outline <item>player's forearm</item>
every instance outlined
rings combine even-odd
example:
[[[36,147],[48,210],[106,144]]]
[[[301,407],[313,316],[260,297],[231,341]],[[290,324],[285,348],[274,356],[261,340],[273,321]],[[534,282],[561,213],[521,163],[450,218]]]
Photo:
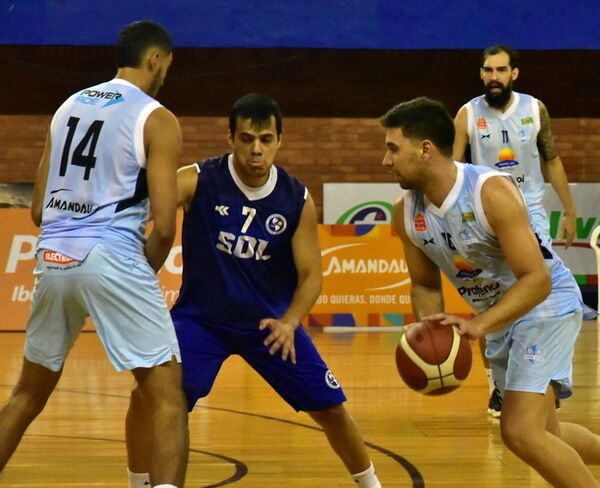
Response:
[[[442,291],[440,289],[427,287],[413,284],[411,291],[411,297],[413,312],[417,320],[419,320],[424,316],[430,315],[444,311],[444,304]]]
[[[160,270],[170,251],[174,240],[175,232],[159,233],[154,230],[147,239],[145,249],[146,256],[151,267],[157,272]]]
[[[314,305],[320,293],[321,289],[322,279],[320,273],[309,276],[304,279],[300,280],[292,298],[292,300],[288,308],[282,316],[281,320],[292,324],[298,326]]]
[[[550,276],[545,267],[542,271],[521,276],[517,281],[504,295],[501,300],[473,319],[481,328],[483,334],[487,334],[494,331],[499,330],[527,314],[531,310],[540,303],[544,301],[551,292],[551,281]]]
[[[560,157],[557,157],[552,160],[545,163],[545,172],[550,183],[562,204],[566,214],[572,216],[576,216],[576,208],[572,198],[568,183],[568,180]]]

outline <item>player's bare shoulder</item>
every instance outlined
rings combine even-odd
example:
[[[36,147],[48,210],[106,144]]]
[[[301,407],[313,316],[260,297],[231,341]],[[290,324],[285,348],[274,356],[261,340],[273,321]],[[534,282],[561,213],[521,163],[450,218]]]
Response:
[[[198,183],[200,172],[200,168],[197,162],[180,167],[177,172],[178,206],[184,206],[187,210],[187,207],[194,197]]]

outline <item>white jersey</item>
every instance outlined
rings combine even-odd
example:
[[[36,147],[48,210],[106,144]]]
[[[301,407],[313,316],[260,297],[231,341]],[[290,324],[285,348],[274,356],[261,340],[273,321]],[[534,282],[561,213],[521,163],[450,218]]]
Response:
[[[537,139],[540,128],[539,100],[529,95],[513,92],[514,98],[511,104],[504,113],[489,107],[483,95],[473,99],[466,104],[468,137],[471,148],[471,158],[473,163],[487,166],[511,174],[516,180],[524,196],[528,206],[541,207],[544,193],[544,181],[541,170]]]
[[[79,91],[66,100],[54,115],[50,128],[51,151],[38,248],[52,249],[77,260],[83,260],[97,243],[109,239],[111,247],[129,251],[142,252],[145,240],[144,236],[148,213],[148,196],[146,180],[146,159],[143,136],[145,122],[150,113],[161,105],[138,87],[124,80],[116,79]]]
[[[440,208],[426,201],[422,193],[408,190],[404,197],[404,226],[411,241],[425,253],[451,281],[461,295],[478,313],[496,304],[517,280],[507,262],[496,236],[487,219],[481,203],[481,186],[490,177],[507,175],[487,168],[456,162],[458,178]],[[552,278],[552,291],[545,301],[534,308],[525,316],[535,318],[557,317],[581,309],[581,296],[574,278],[547,241],[541,241],[540,248]],[[531,226],[540,241],[539,230],[533,221]]]

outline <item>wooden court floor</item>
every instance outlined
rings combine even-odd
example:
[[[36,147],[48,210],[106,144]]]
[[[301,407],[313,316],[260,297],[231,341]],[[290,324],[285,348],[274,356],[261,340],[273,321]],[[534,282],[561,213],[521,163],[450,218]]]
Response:
[[[394,354],[398,333],[328,334],[311,330],[315,343],[344,388],[349,399],[347,406],[359,424],[384,487],[424,487],[533,488],[548,486],[541,478],[502,446],[497,422],[486,417],[487,387],[481,362],[477,353],[471,375],[457,391],[442,397],[425,397],[406,389],[395,370]],[[190,460],[186,486],[192,488],[225,486],[246,487],[324,488],[353,486],[341,463],[329,448],[324,436],[305,414],[293,412],[240,358],[232,357],[224,366],[210,396],[200,402],[190,416]],[[94,332],[81,335],[69,358],[62,378],[46,409],[28,430],[21,445],[0,477],[0,487],[127,487],[124,430],[124,419],[131,380],[130,374],[113,372]],[[575,397],[565,401],[559,414],[562,419],[582,423],[600,433],[600,408],[598,323],[585,322],[575,355]],[[21,364],[24,333],[0,333],[0,401],[4,401],[17,379]],[[593,469],[600,479],[600,468]]]

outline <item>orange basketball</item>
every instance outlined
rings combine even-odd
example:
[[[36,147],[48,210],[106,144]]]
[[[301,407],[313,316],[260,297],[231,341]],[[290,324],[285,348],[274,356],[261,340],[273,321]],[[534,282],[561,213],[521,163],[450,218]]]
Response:
[[[457,388],[466,378],[470,372],[472,361],[471,347],[467,338],[459,335],[458,330],[455,326],[442,325],[437,322],[425,320],[409,328],[401,338],[396,350],[396,363],[399,374],[407,385],[414,390],[427,395],[439,395],[447,393]]]

